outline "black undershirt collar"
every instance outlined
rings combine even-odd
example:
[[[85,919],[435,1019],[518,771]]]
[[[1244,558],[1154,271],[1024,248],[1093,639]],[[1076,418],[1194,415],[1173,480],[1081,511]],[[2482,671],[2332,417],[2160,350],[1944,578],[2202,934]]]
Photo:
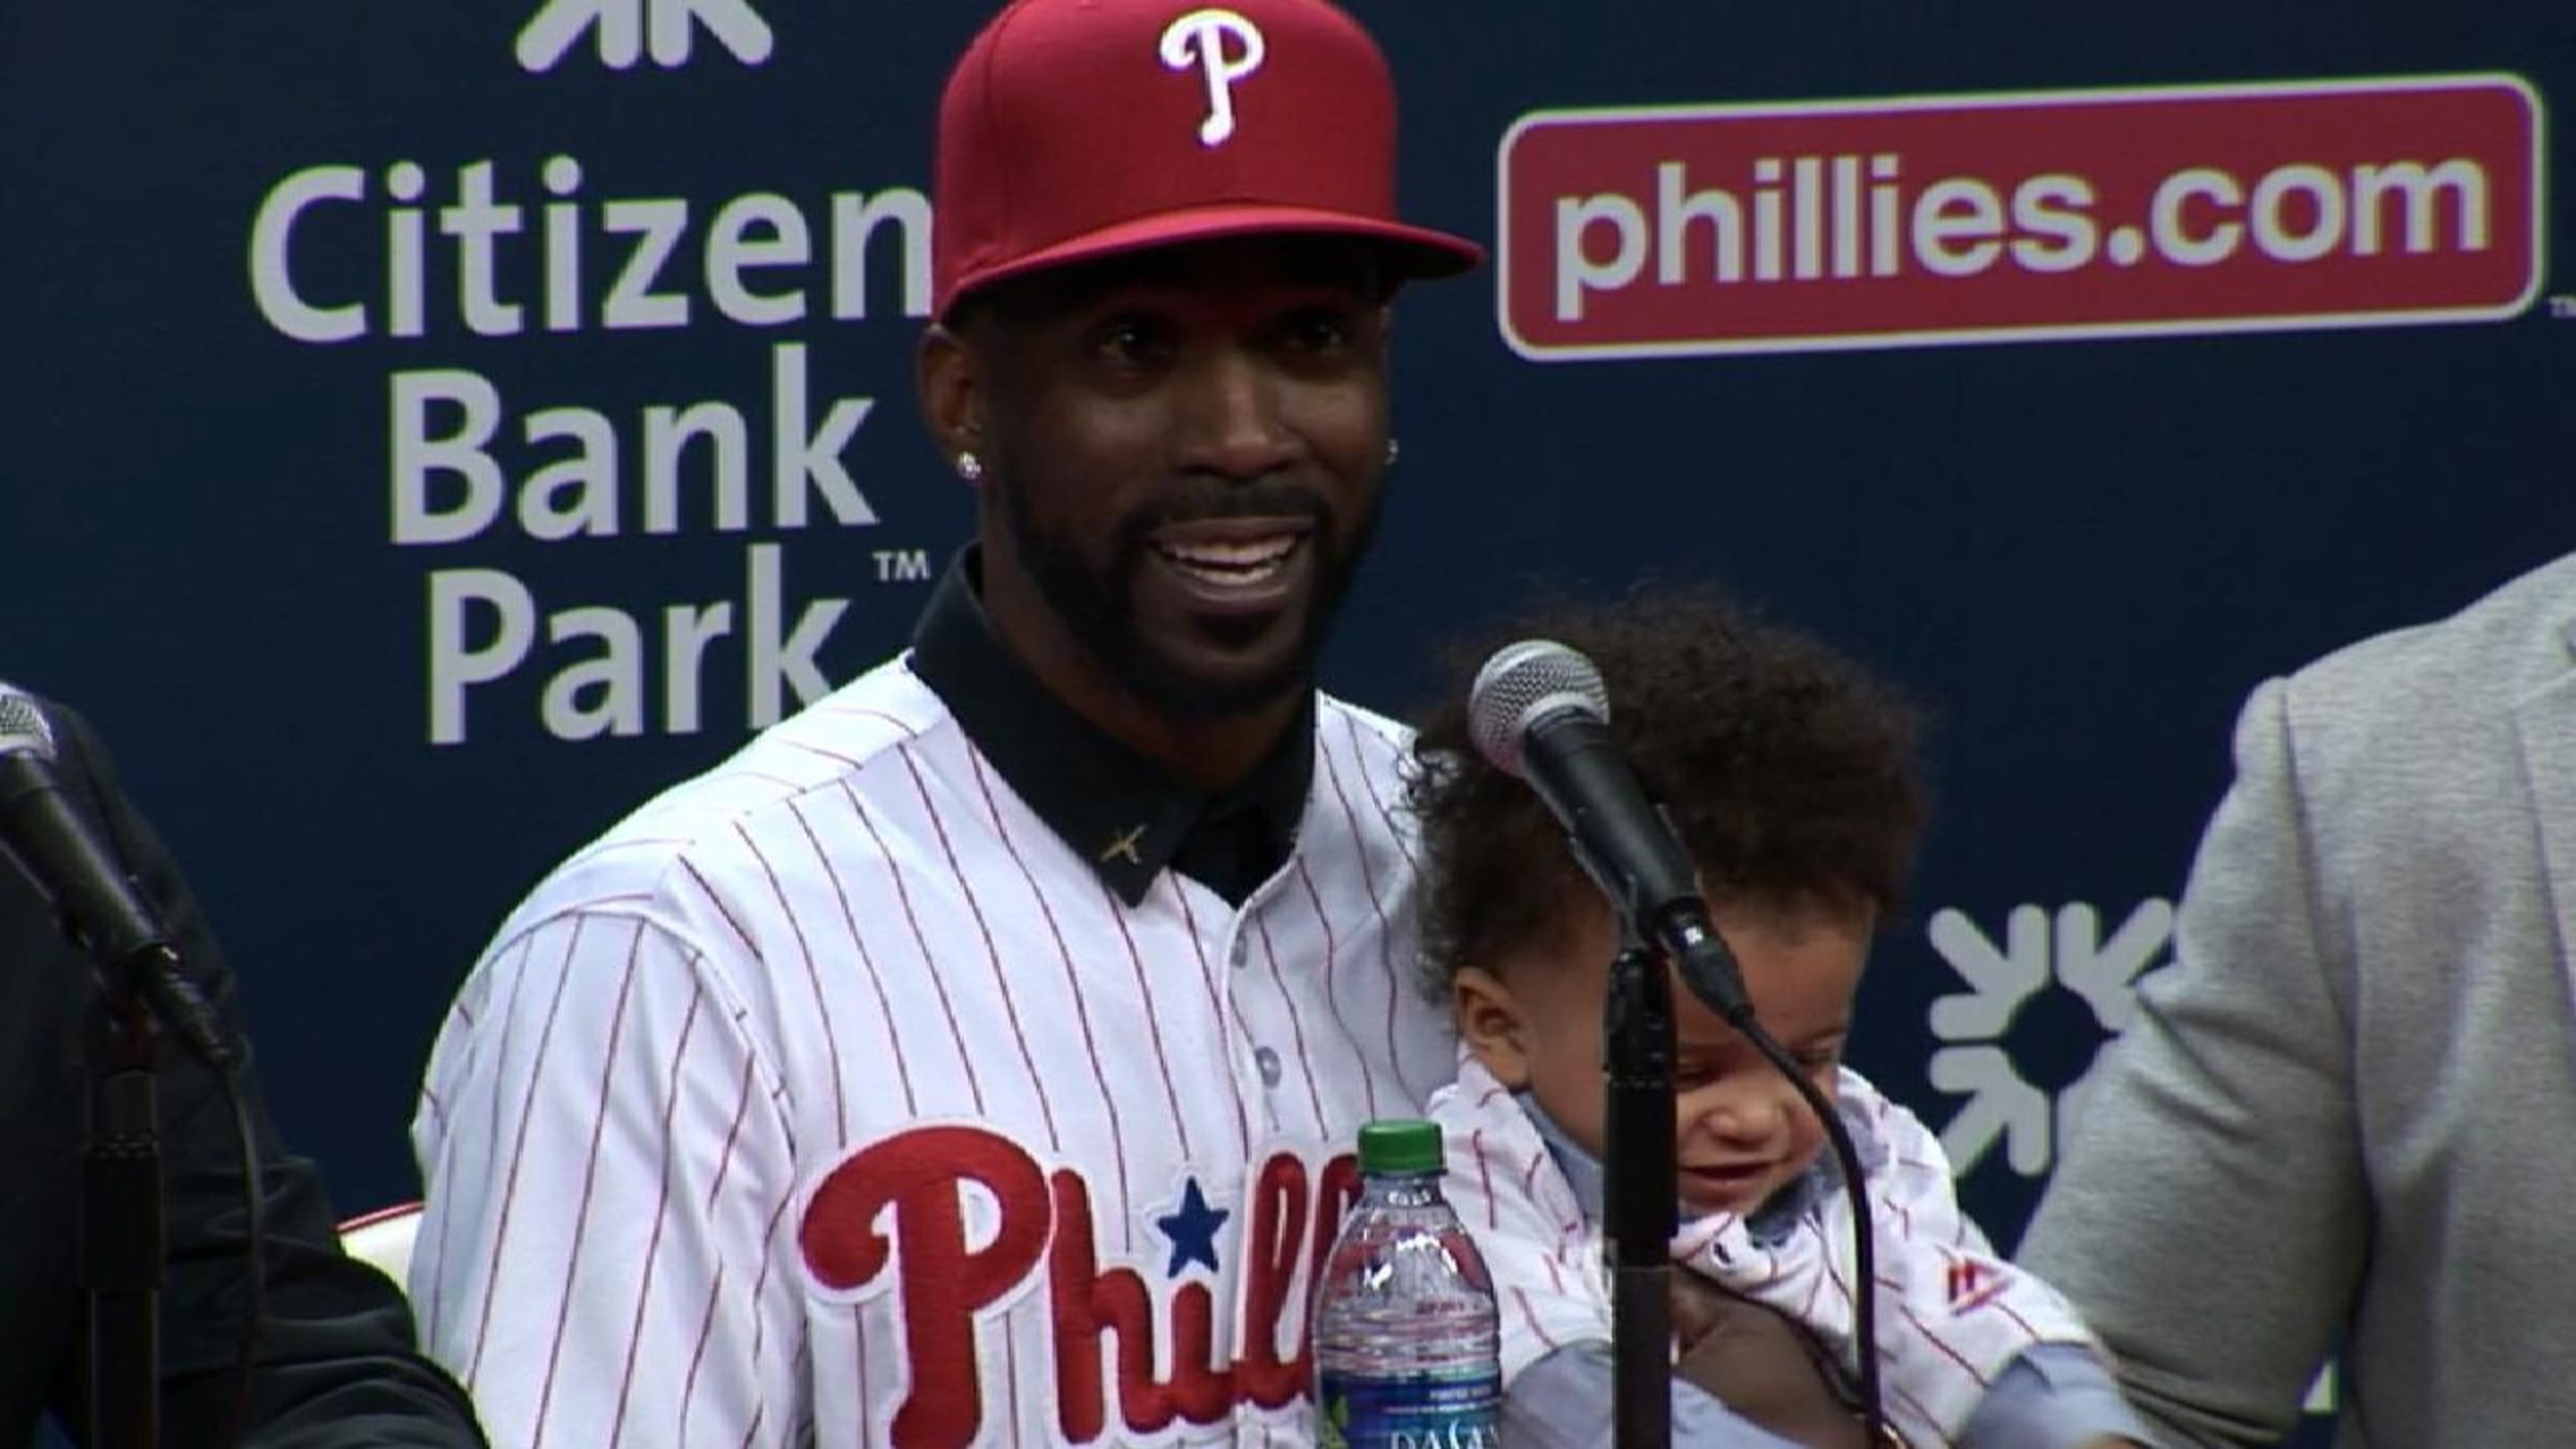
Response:
[[[1278,745],[1245,779],[1213,795],[1200,791],[1097,727],[1044,688],[993,631],[980,601],[980,558],[971,544],[952,560],[915,627],[911,670],[942,699],[968,736],[1013,790],[1131,906],[1139,903],[1166,865],[1189,876],[1238,906],[1285,862],[1304,809],[1313,771],[1313,692]]]

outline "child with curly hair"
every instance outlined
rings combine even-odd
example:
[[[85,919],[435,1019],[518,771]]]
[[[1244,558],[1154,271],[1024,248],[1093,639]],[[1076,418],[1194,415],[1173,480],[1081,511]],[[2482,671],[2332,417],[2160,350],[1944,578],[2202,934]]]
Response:
[[[2092,1338],[2054,1289],[1999,1259],[1958,1207],[1938,1138],[1841,1061],[1871,937],[1896,913],[1924,810],[1915,772],[1916,715],[1897,693],[1815,639],[1753,619],[1707,591],[1645,588],[1611,604],[1548,609],[1512,631],[1564,643],[1594,661],[1613,701],[1608,731],[1693,858],[1717,928],[1738,959],[1758,1019],[1795,1058],[1847,1125],[1863,1160],[1879,1283],[1875,1330],[1886,1421],[1911,1444],[2063,1448],[2148,1442]],[[1477,756],[1461,687],[1420,732],[1407,803],[1421,821],[1425,960],[1462,1033],[1460,1078],[1432,1100],[1448,1144],[1451,1196],[1488,1258],[1501,1300],[1505,1383],[1542,1374],[1548,1393],[1512,1393],[1511,1443],[1606,1443],[1612,1405],[1611,1312],[1600,1228],[1605,1127],[1604,1006],[1620,928],[1607,899],[1576,865],[1559,824],[1529,787]],[[1674,979],[1678,1265],[1725,1329],[1702,1337],[1678,1367],[1672,1419],[1676,1446],[1855,1441],[1850,1209],[1823,1125],[1783,1075]],[[1782,1392],[1780,1339],[1807,1350],[1784,1358],[1831,1397]]]

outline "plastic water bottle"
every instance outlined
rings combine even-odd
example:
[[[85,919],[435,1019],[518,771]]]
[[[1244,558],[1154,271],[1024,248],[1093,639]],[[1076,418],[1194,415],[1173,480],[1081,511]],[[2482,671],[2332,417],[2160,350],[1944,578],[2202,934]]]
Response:
[[[1313,1323],[1319,1445],[1334,1449],[1486,1449],[1496,1445],[1500,1379],[1497,1302],[1484,1261],[1441,1190],[1443,1156],[1440,1129],[1428,1121],[1368,1123],[1358,1135],[1363,1194],[1340,1228],[1319,1280]]]

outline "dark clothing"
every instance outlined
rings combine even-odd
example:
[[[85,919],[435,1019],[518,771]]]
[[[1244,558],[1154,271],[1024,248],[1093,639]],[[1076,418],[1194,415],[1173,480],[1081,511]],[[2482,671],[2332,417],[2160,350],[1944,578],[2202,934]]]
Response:
[[[88,1075],[81,1043],[94,987],[88,959],[59,932],[47,902],[18,871],[0,862],[0,1105],[0,1361],[0,1445],[28,1444],[48,1412],[79,1442],[89,1410],[87,1298],[80,1276],[81,1168]],[[400,1291],[376,1271],[339,1253],[333,1212],[311,1163],[286,1154],[246,1065],[241,1075],[262,1163],[266,1215],[265,1312],[244,1445],[262,1449],[325,1449],[329,1446],[482,1446],[462,1391],[414,1350],[414,1327]],[[161,1443],[178,1449],[217,1445],[232,1421],[242,1294],[243,1177],[232,1112],[218,1079],[164,1031],[158,1056],[158,1130],[163,1172],[165,1257],[160,1304]],[[232,985],[215,942],[168,853],[116,786],[103,748],[76,717],[54,708],[58,772],[89,808],[163,917],[195,980],[228,1023]]]
[[[1313,771],[1313,693],[1306,690],[1302,716],[1285,732],[1279,745],[1248,777],[1215,796],[1200,792],[1083,718],[1040,683],[994,633],[981,605],[978,551],[970,545],[953,560],[916,627],[910,668],[940,697],[1006,782],[1061,838],[1086,854],[1107,886],[1130,906],[1138,904],[1166,864],[1238,906],[1285,863],[1304,809]]]

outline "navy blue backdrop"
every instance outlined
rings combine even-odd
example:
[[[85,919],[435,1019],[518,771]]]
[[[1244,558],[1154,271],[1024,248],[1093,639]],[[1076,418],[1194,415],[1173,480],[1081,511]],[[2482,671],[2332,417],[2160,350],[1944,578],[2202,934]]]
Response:
[[[928,123],[942,69],[985,8],[817,0],[513,0],[513,3],[0,9],[0,577],[9,585],[0,673],[76,702],[101,724],[184,859],[235,958],[279,1116],[348,1210],[416,1191],[406,1137],[420,1062],[448,995],[501,915],[552,861],[663,784],[899,644],[969,501],[923,439],[909,391],[926,281]],[[2447,610],[2564,548],[2575,299],[2553,292],[2565,168],[2546,150],[2546,100],[2576,87],[2576,10],[2551,0],[2166,0],[2158,6],[1359,0],[1403,86],[1407,206],[1419,219],[1488,240],[1503,229],[1505,135],[1531,114],[1575,109],[1916,100],[1860,122],[1879,147],[1942,147],[1926,116],[1995,92],[2058,96],[2013,128],[2031,156],[1968,154],[2006,190],[2041,166],[2235,168],[2247,185],[2298,158],[2263,151],[2234,90],[2152,104],[2148,125],[2087,130],[2085,97],[2143,88],[2364,80],[2437,95],[2420,116],[2394,104],[2334,143],[2393,164],[2473,154],[2489,189],[2442,212],[2436,237],[2405,255],[2354,262],[2349,245],[2306,275],[2333,295],[2299,315],[2258,315],[2295,261],[2207,267],[2206,295],[2141,302],[2149,284],[2204,285],[2167,255],[2083,270],[2086,293],[1810,281],[1811,305],[1768,336],[1726,334],[1733,293],[1695,274],[1667,287],[1675,332],[1638,356],[1543,356],[1501,325],[1506,273],[1408,295],[1398,332],[1397,426],[1405,444],[1380,547],[1328,662],[1328,682],[1394,711],[1420,702],[1434,643],[1509,607],[1536,577],[1611,588],[1645,571],[1708,578],[1816,628],[1915,688],[1936,708],[1939,813],[1915,896],[1872,970],[1855,1061],[1948,1134],[1969,1206],[2010,1243],[2053,1157],[2066,1092],[2116,1023],[2129,981],[2163,959],[2166,904],[2226,775],[2231,713],[2248,686],[2343,641]],[[2326,235],[2325,170],[2267,192],[2275,251]],[[1516,176],[1509,202],[1535,237],[1596,197],[1580,176]],[[1908,258],[1967,255],[1983,232],[1972,196]],[[2205,190],[2154,236],[2207,241],[2228,196]],[[2451,121],[2448,88],[2507,117],[2504,141]],[[1542,307],[1573,263],[1522,252]],[[1621,239],[1604,221],[1576,237],[1592,266]],[[2475,258],[2462,219],[2471,198],[2492,226]],[[2457,269],[2484,258],[2511,277],[2500,293]]]

